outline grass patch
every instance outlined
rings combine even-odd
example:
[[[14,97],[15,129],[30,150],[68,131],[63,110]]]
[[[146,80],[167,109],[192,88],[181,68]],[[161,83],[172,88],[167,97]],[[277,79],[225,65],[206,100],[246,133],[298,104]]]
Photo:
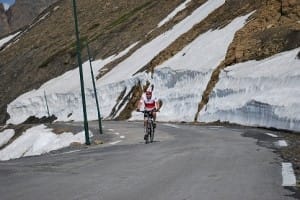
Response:
[[[116,20],[114,21],[105,28],[106,29],[110,29],[116,26],[125,22],[125,21],[129,21],[127,20],[141,10],[145,8],[154,2],[150,1],[149,1],[140,6],[136,8],[135,8],[127,13],[126,13],[120,17]]]

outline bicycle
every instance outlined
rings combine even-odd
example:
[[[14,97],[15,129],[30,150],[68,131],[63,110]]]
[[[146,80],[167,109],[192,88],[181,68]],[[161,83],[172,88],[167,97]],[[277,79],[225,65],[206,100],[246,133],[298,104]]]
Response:
[[[145,110],[143,111],[139,111],[137,112],[141,112],[145,114],[146,120],[146,124],[144,124],[145,138],[144,136],[145,144],[152,143],[154,139],[154,134],[155,130],[153,118],[152,112],[155,110],[149,111]]]

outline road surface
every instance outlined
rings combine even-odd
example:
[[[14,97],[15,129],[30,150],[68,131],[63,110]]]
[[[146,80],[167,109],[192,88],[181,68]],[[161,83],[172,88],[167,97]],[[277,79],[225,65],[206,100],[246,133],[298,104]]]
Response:
[[[282,159],[275,153],[274,149],[282,147],[276,145],[276,132],[272,132],[261,129],[238,127],[180,125],[163,123],[158,124],[155,137],[155,142],[151,144],[143,144],[142,122],[103,121],[105,136],[110,135],[109,139],[104,144],[75,149],[66,149],[45,155],[0,162],[0,200],[34,200],[38,199],[49,200],[196,200],[290,200],[299,199],[294,191],[295,187],[283,187],[284,178],[282,174]],[[89,126],[96,129],[98,123],[92,122]]]

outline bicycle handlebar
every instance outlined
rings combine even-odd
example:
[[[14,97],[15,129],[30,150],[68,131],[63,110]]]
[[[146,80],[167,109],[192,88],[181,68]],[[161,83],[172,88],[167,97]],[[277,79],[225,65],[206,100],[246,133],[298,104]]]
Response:
[[[147,113],[156,112],[160,112],[158,111],[160,110],[154,109],[149,111],[147,110],[137,110],[137,112]]]

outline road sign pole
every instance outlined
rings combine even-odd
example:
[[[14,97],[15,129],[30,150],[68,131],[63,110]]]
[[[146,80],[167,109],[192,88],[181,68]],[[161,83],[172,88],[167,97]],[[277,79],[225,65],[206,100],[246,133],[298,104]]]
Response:
[[[79,35],[78,24],[77,15],[76,0],[72,0],[73,2],[73,8],[75,25],[76,41],[78,65],[79,65],[80,80],[81,86],[82,103],[83,109],[84,123],[85,137],[86,141],[86,145],[90,145],[89,136],[89,131],[87,118],[86,105],[85,95],[84,86],[83,72],[82,68],[81,53],[80,39]]]
[[[100,111],[98,100],[98,98],[95,82],[94,74],[93,72],[91,59],[92,59],[90,55],[90,52],[88,43],[86,43],[88,54],[90,66],[91,75],[92,79],[94,92],[95,96],[96,103],[98,116],[99,130],[100,134],[103,134],[102,125]]]

